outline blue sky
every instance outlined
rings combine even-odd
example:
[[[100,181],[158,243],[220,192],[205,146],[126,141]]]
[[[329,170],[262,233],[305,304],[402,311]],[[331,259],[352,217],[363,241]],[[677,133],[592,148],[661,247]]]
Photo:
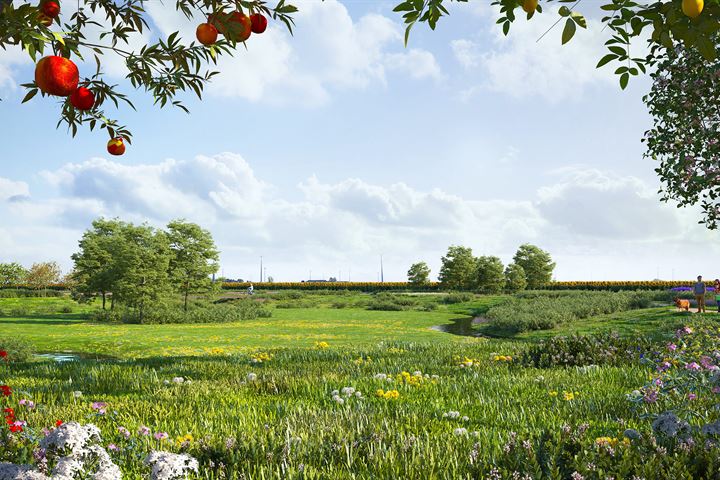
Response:
[[[408,49],[403,47],[401,21],[388,2],[301,1],[295,37],[291,37],[277,25],[248,42],[248,49],[220,63],[221,74],[200,102],[184,96],[191,113],[153,107],[151,98],[123,83],[123,64],[109,61],[105,71],[130,94],[139,111],[125,109],[114,114],[134,131],[134,141],[124,157],[111,158],[105,153],[106,133],[83,131],[74,139],[56,127],[58,104],[38,97],[21,107],[22,89],[16,85],[32,79],[32,64],[19,52],[0,52],[0,261],[58,260],[67,270],[81,232],[96,215],[114,216],[161,225],[178,216],[195,221],[212,231],[221,250],[224,275],[258,280],[259,255],[275,280],[299,280],[310,275],[372,280],[377,277],[379,254],[384,254],[386,280],[402,280],[411,262],[425,259],[437,274],[440,257],[450,243],[472,246],[476,254],[498,255],[507,263],[520,243],[533,242],[550,251],[558,262],[557,279],[613,279],[690,278],[699,273],[714,277],[707,260],[719,252],[718,235],[697,225],[698,211],[659,204],[653,162],[643,158],[642,133],[651,125],[641,100],[649,85],[645,78],[621,92],[611,70],[593,68],[603,50],[603,34],[592,11],[589,31],[581,31],[568,47],[559,46],[559,29],[539,43],[535,41],[557,17],[552,10],[528,23],[521,19],[505,39],[494,24],[496,13],[482,3],[456,6],[434,33],[422,25],[414,29]],[[159,3],[149,2],[154,37],[177,30],[190,39],[195,27]],[[136,48],[148,40],[139,38],[130,43]]]

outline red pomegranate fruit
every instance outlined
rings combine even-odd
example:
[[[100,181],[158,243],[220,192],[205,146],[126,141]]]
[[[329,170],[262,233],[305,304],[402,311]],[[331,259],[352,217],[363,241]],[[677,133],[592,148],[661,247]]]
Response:
[[[40,59],[36,65],[35,74],[35,81],[39,89],[43,92],[47,94],[59,96],[66,96],[70,95],[78,88],[79,78],[79,72],[77,67],[74,62],[66,58],[58,56],[49,56]]]
[[[256,13],[250,16],[251,22],[251,29],[253,33],[260,34],[264,32],[267,28],[268,22],[267,18],[263,15],[259,13]]]
[[[79,87],[76,91],[72,93],[70,97],[70,101],[74,108],[85,111],[92,109],[95,101],[95,97],[91,90],[85,87]]]
[[[123,139],[121,137],[117,137],[110,140],[107,145],[107,151],[112,155],[119,156],[124,154],[126,149]]]

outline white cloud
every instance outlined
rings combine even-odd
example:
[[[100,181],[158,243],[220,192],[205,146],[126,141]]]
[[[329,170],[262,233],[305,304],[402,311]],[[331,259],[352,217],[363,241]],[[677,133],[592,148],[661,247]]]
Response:
[[[17,200],[22,198],[29,197],[30,193],[28,184],[24,182],[14,181],[0,177],[0,201],[9,200]]]
[[[45,259],[51,254],[66,265],[82,232],[96,216],[119,216],[128,220],[163,225],[172,218],[184,217],[211,229],[223,254],[222,261],[226,274],[249,278],[258,254],[272,259],[273,277],[290,280],[306,277],[308,264],[335,276],[337,266],[351,266],[356,279],[375,279],[377,254],[385,253],[388,278],[400,279],[410,263],[420,259],[428,260],[437,273],[438,260],[449,244],[471,245],[477,254],[496,254],[508,262],[519,243],[533,242],[549,250],[560,261],[559,279],[654,277],[658,262],[682,275],[683,264],[669,263],[679,255],[700,262],[709,254],[720,252],[717,235],[694,224],[692,212],[660,204],[649,186],[637,178],[581,167],[568,168],[551,173],[551,182],[526,200],[468,199],[439,189],[419,190],[405,183],[378,185],[354,177],[328,184],[313,176],[298,184],[298,192],[283,191],[257,177],[249,163],[238,154],[226,153],[187,160],[166,160],[153,164],[128,165],[98,158],[43,172],[45,198],[31,198],[27,183],[3,179],[0,183],[1,248],[26,263]],[[610,268],[615,257],[619,264]]]
[[[295,16],[294,36],[290,36],[283,24],[272,24],[264,34],[251,36],[247,43],[247,49],[240,47],[233,57],[221,57],[218,63],[219,76],[215,77],[208,90],[210,94],[278,104],[297,104],[311,106],[328,102],[333,91],[348,89],[363,89],[373,84],[382,85],[386,84],[386,70],[393,70],[420,79],[425,78],[440,79],[441,73],[434,56],[428,51],[416,49],[404,51],[401,26],[388,18],[374,13],[366,14],[355,21],[343,4],[336,0],[322,2],[302,1],[297,4],[299,11]],[[198,20],[189,21],[172,9],[159,3],[148,5],[148,11],[164,36],[178,29],[185,40],[193,40]]]
[[[467,88],[460,95],[467,98],[483,91],[499,92],[518,98],[540,96],[553,102],[580,97],[587,88],[596,85],[609,85],[617,82],[611,68],[595,69],[597,62],[606,53],[604,44],[608,36],[608,31],[602,32],[602,22],[588,17],[588,29],[579,28],[573,39],[566,45],[561,45],[560,36],[563,24],[559,24],[542,39],[538,40],[558,18],[557,7],[545,8],[545,13],[536,15],[528,22],[522,16],[513,23],[509,35],[505,37],[498,25],[489,26],[491,41],[465,38],[452,41],[451,46],[456,62],[484,81]]]

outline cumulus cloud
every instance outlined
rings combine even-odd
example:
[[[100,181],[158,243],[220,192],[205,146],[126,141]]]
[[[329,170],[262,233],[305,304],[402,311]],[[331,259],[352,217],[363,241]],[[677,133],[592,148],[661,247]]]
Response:
[[[579,29],[574,37],[567,45],[561,45],[559,39],[562,25],[558,26],[547,34],[542,40],[538,40],[558,18],[557,7],[548,7],[543,14],[536,15],[530,22],[521,17],[511,25],[511,33],[506,37],[495,23],[489,27],[490,37],[456,39],[451,42],[451,48],[456,61],[464,68],[482,78],[483,82],[467,87],[461,94],[467,98],[484,91],[500,92],[515,98],[523,98],[539,96],[553,102],[579,97],[591,86],[615,84],[616,80],[611,68],[595,69],[597,61],[606,53],[604,43],[607,39],[607,31],[603,32],[600,20],[588,18],[588,29]],[[642,56],[639,50],[635,50],[637,56]],[[641,50],[642,41],[636,43]]]
[[[501,200],[489,198],[467,198],[439,189],[420,190],[403,182],[382,186],[355,177],[328,183],[313,175],[297,184],[297,191],[284,191],[256,176],[250,164],[238,154],[227,153],[148,164],[128,165],[98,158],[43,172],[45,198],[34,198],[24,182],[3,179],[0,183],[0,212],[5,220],[0,227],[0,246],[22,260],[39,261],[52,252],[66,262],[82,232],[96,216],[117,217],[161,226],[173,218],[184,217],[211,229],[223,254],[222,263],[227,272],[254,272],[254,258],[260,254],[273,259],[274,277],[288,279],[306,278],[308,264],[326,268],[330,276],[333,265],[353,266],[354,278],[375,279],[377,255],[385,253],[388,278],[400,279],[409,264],[420,259],[428,260],[436,273],[439,259],[449,244],[471,245],[477,254],[496,254],[508,262],[519,243],[534,242],[551,251],[562,265],[559,278],[597,278],[623,271],[611,268],[612,258],[632,259],[631,273],[641,268],[654,271],[656,261],[686,249],[689,241],[706,246],[697,250],[702,257],[714,248],[718,237],[684,218],[683,214],[659,202],[650,186],[636,178],[579,166],[551,172],[549,184],[523,200]]]
[[[620,176],[609,172],[579,167],[569,167],[554,172],[560,178],[554,185],[541,188],[538,194],[539,199],[538,208],[545,218],[554,225],[569,229],[575,234],[604,239],[643,239],[657,241],[669,237],[674,237],[681,233],[679,220],[673,208],[669,205],[660,203],[655,192],[639,179],[631,176]]]
[[[247,49],[240,47],[233,57],[221,57],[217,68],[223,73],[216,77],[208,90],[210,94],[278,104],[288,104],[312,106],[328,102],[333,91],[365,88],[372,84],[381,85],[386,84],[386,71],[395,71],[419,79],[427,78],[438,79],[442,76],[439,66],[432,53],[418,49],[405,51],[402,41],[402,30],[399,24],[382,15],[369,13],[354,21],[346,7],[337,0],[329,0],[324,2],[304,1],[297,3],[299,11],[295,17],[294,36],[290,36],[283,24],[272,24],[264,34],[251,36]],[[162,34],[167,35],[177,30],[188,41],[193,39],[197,19],[188,20],[172,8],[156,3],[148,6],[148,11]]]

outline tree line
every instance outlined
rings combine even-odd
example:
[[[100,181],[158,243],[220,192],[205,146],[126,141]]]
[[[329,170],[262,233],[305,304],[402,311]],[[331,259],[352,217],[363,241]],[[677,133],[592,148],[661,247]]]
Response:
[[[513,257],[513,262],[505,266],[498,256],[485,256],[475,257],[470,247],[454,245],[449,247],[446,254],[441,258],[441,266],[438,279],[444,288],[451,290],[478,291],[484,293],[516,292],[529,288],[534,289],[542,287],[552,280],[552,273],[556,265],[553,261],[549,253],[534,245],[522,244]],[[430,282],[430,269],[426,262],[422,261],[412,265],[407,273],[409,283],[419,286]]]
[[[54,284],[63,283],[69,279],[62,277],[61,267],[55,262],[43,262],[33,263],[31,267],[27,269],[15,261],[10,263],[0,263],[0,287],[4,287],[24,285],[37,290],[43,290]]]
[[[146,224],[138,225],[116,219],[101,219],[94,220],[91,228],[86,231],[79,242],[79,251],[73,255],[72,291],[80,301],[97,297],[102,298],[102,308],[106,310],[108,296],[111,310],[118,304],[136,311],[141,321],[146,307],[174,295],[181,295],[184,311],[188,310],[188,300],[190,296],[210,293],[216,288],[210,277],[219,270],[219,254],[211,234],[196,224],[180,220],[172,220],[163,231]]]

